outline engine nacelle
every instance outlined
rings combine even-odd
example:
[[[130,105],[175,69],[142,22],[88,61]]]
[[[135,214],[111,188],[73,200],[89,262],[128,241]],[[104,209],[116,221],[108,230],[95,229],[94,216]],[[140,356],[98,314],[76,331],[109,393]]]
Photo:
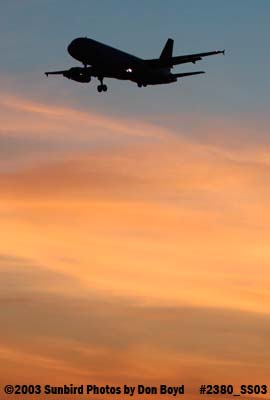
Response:
[[[84,83],[89,83],[91,80],[91,75],[89,69],[90,68],[86,68],[75,67],[71,68],[63,74],[66,78],[79,82]]]

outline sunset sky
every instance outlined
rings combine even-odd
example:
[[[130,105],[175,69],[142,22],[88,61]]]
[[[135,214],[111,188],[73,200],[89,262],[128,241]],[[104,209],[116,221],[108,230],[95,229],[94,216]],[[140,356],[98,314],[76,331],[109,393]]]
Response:
[[[0,344],[0,385],[22,383],[122,385],[185,384],[188,398],[199,398],[200,384],[234,384],[237,390],[241,384],[270,384],[270,245],[270,204],[269,69],[270,1],[162,0],[130,1],[12,0],[1,3],[0,30],[0,86],[0,290],[1,321]],[[204,70],[208,74],[184,79],[178,84],[138,89],[133,83],[107,80],[108,93],[97,94],[95,80],[84,85],[59,77],[45,78],[44,71],[80,65],[65,50],[74,37],[87,36],[146,58],[158,57],[168,36],[175,39],[175,55],[226,48],[226,56],[209,57],[198,64],[175,67],[174,72]]]

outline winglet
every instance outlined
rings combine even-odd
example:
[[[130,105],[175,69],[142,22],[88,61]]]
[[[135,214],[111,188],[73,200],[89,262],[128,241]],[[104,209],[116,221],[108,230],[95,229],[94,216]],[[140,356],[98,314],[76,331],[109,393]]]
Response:
[[[48,72],[43,73],[46,75],[47,78],[49,74],[48,73]]]
[[[225,55],[225,48],[222,52],[223,55]]]

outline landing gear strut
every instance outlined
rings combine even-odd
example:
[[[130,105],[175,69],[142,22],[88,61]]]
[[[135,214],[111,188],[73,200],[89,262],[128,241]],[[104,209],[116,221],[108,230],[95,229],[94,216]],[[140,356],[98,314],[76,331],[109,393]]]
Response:
[[[106,92],[108,88],[107,89],[107,85],[103,84],[103,78],[98,78],[100,82],[100,85],[97,86],[97,89],[100,94],[102,91]]]

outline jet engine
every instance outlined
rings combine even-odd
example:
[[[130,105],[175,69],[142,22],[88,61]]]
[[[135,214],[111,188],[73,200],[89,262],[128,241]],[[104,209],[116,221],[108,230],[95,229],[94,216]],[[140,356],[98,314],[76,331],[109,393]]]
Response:
[[[64,76],[69,79],[79,82],[83,83],[87,83],[91,81],[91,74],[88,68],[72,67],[67,71],[63,72],[63,76]]]

